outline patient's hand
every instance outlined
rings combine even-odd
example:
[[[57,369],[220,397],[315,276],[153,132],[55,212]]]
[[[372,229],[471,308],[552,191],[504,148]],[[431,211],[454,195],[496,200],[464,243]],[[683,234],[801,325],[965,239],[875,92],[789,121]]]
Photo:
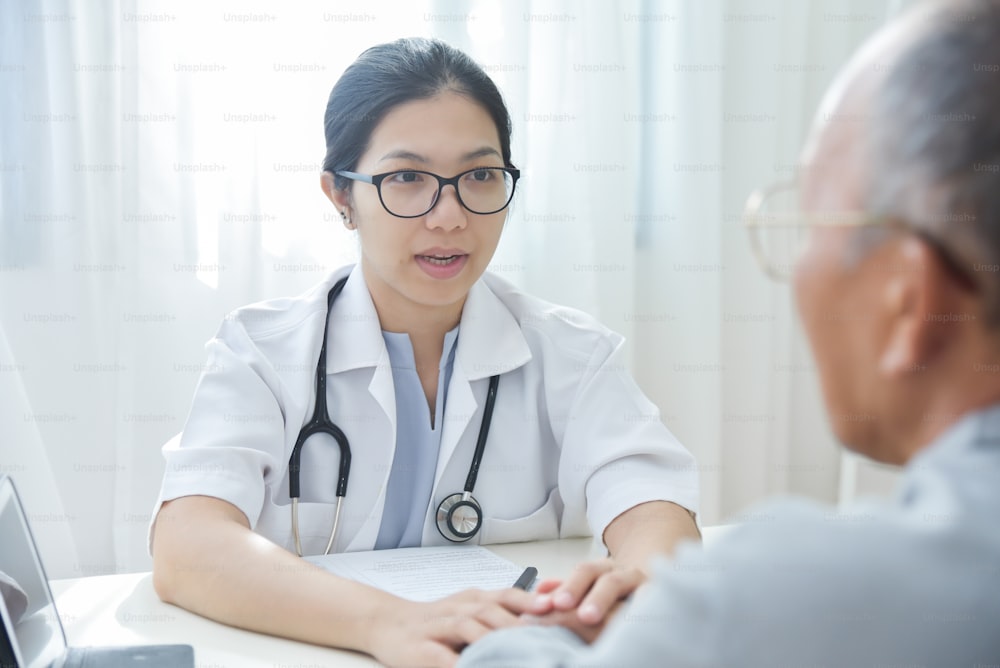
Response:
[[[536,623],[546,625],[557,624],[567,627],[589,643],[597,637],[613,614],[624,601],[647,577],[639,568],[619,564],[609,557],[601,560],[580,563],[566,581],[546,580],[538,584],[536,598],[529,612]]]

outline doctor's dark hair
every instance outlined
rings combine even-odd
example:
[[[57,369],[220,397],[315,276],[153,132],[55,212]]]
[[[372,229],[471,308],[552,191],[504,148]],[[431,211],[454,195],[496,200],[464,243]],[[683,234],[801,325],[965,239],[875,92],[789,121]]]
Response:
[[[447,90],[458,93],[481,105],[490,115],[496,125],[505,166],[512,167],[510,156],[511,120],[499,90],[483,69],[463,52],[440,40],[423,38],[406,38],[368,48],[346,70],[334,86],[329,98],[325,116],[326,155],[322,170],[334,173],[339,170],[353,171],[368,145],[372,132],[385,115],[397,106],[411,101],[427,99]],[[350,181],[338,176],[334,179],[336,187],[341,190],[349,187]]]

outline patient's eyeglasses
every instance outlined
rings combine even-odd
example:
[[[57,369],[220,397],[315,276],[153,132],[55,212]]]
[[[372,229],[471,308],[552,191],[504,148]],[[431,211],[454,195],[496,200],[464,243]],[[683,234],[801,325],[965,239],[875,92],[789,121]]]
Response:
[[[762,270],[774,280],[788,281],[806,244],[810,230],[815,227],[830,226],[870,227],[879,226],[918,237],[932,248],[953,273],[972,289],[978,285],[970,266],[943,242],[932,234],[900,220],[874,216],[861,212],[801,212],[798,182],[785,181],[754,191],[748,198],[744,208],[743,221],[750,237],[751,248]]]

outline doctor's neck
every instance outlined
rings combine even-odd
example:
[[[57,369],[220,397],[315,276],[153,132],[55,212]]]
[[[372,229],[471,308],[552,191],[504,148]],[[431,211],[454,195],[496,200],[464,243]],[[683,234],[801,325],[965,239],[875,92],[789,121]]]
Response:
[[[445,334],[459,324],[466,296],[463,292],[457,301],[441,303],[421,303],[416,295],[409,295],[389,284],[362,263],[364,276],[378,316],[382,330],[390,332],[404,332],[410,334],[411,340],[416,338],[442,340]],[[414,292],[419,294],[419,288],[415,288]]]
[[[404,300],[384,306],[373,294],[373,301],[379,318],[381,329],[388,332],[404,332],[410,334],[411,339],[418,337],[428,337],[443,338],[445,334],[459,324],[464,303],[464,299],[459,303],[440,306],[428,306]]]

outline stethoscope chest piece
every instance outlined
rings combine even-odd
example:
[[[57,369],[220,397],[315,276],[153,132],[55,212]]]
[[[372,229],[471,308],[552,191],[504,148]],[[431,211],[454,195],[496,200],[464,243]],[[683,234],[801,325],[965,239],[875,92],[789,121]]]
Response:
[[[478,501],[468,492],[452,494],[444,499],[438,507],[436,515],[436,525],[442,536],[453,542],[465,542],[474,537],[481,527],[483,514]]]

